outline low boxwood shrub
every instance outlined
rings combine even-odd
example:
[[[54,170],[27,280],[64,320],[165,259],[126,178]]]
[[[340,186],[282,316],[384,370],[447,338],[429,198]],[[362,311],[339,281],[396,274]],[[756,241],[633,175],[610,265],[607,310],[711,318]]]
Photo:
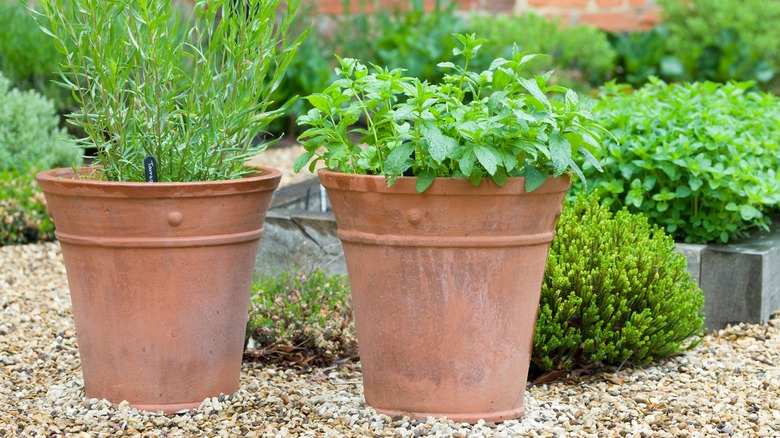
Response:
[[[650,225],[642,215],[634,215],[624,209],[614,214],[606,207],[600,205],[596,197],[582,195],[565,205],[557,226],[557,234],[551,247],[543,283],[532,356],[533,367],[537,371],[566,370],[597,365],[645,364],[694,347],[702,330],[703,295],[686,270],[686,259],[675,251],[674,241],[659,228]]]
[[[10,82],[0,71],[0,171],[14,170],[21,173],[31,166],[41,169],[56,167],[67,167],[80,162],[80,150],[68,137],[64,129],[59,128],[59,121],[53,102],[33,90],[23,91],[12,87]]]
[[[40,241],[54,240],[54,225],[46,212],[46,203],[44,195],[38,188],[34,176],[35,170],[21,173],[14,170],[0,171],[0,246],[14,244],[22,244]]]
[[[543,53],[551,55],[547,60],[536,61],[534,65],[542,72],[553,68],[564,85],[582,90],[591,86],[598,86],[610,78],[615,69],[616,53],[609,41],[606,33],[590,25],[564,26],[559,19],[549,18],[534,14],[510,15],[472,14],[468,30],[488,40],[475,62],[480,63],[478,70],[487,69],[491,61],[498,57],[511,58],[513,45],[517,44],[521,50],[530,53]]]
[[[249,353],[262,358],[291,360],[299,363],[326,364],[341,358],[357,356],[357,347],[351,311],[351,303],[347,278],[342,275],[328,275],[318,268],[306,273],[294,267],[289,271],[261,278],[253,284],[247,335],[252,338],[257,347]]]
[[[638,90],[612,84],[605,86],[594,113],[602,124],[615,135],[617,142],[608,141],[603,173],[586,165],[583,169],[590,189],[616,210],[626,206],[630,211],[644,213],[652,223],[662,227],[678,241],[705,243],[716,241],[725,243],[733,239],[748,236],[755,228],[768,229],[771,213],[777,211],[780,195],[780,103],[775,95],[750,91],[751,83],[702,83],[668,84],[655,78]]]

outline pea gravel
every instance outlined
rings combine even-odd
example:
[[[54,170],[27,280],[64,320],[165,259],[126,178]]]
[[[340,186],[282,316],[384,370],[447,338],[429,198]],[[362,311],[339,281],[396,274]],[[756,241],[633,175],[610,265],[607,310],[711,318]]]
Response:
[[[764,325],[739,324],[706,336],[696,350],[644,369],[629,368],[587,376],[571,377],[548,384],[528,386],[526,393],[526,416],[521,420],[495,424],[481,422],[472,426],[441,419],[412,420],[407,417],[390,418],[364,406],[359,363],[344,363],[328,368],[295,369],[245,361],[238,393],[205,400],[199,409],[176,415],[140,412],[123,403],[114,406],[104,400],[85,400],[81,371],[64,267],[57,242],[40,244],[0,247],[0,437],[35,436],[113,437],[118,436],[183,437],[195,436],[316,437],[408,437],[429,436],[452,437],[511,437],[515,436],[576,437],[705,437],[722,436],[745,437],[780,437],[780,315]]]

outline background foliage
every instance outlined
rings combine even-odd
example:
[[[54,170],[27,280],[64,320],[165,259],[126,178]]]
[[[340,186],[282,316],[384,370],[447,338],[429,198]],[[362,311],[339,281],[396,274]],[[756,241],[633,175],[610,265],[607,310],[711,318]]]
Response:
[[[768,229],[769,213],[776,212],[780,197],[780,103],[775,95],[749,91],[750,83],[715,84],[711,82],[687,84],[670,84],[652,78],[650,83],[635,91],[616,85],[606,85],[595,112],[598,119],[617,137],[617,142],[607,140],[607,154],[602,173],[586,166],[584,171],[590,182],[589,189],[601,197],[603,203],[616,209],[626,206],[631,212],[643,212],[652,223],[663,227],[678,240],[702,243],[716,241],[725,243],[735,238],[744,237],[755,228]]]
[[[52,82],[57,76],[56,72],[60,62],[65,59],[60,55],[51,39],[41,32],[36,22],[23,3],[18,0],[0,0],[0,28],[2,32],[0,39],[0,70],[11,82],[14,88],[19,88],[23,90],[35,90],[53,101],[58,111],[63,111],[73,105],[70,95]]]
[[[38,188],[34,175],[34,169],[26,172],[9,171],[0,171],[0,224],[0,246],[6,245],[31,243],[38,241],[54,240],[54,225],[46,212],[46,203],[43,195]]]
[[[57,115],[53,101],[42,96],[34,90],[22,91],[11,87],[11,82],[0,73],[0,171],[15,170],[19,172],[32,165],[42,169],[54,167],[67,167],[80,161],[80,150],[68,137],[64,129],[59,128],[60,119]]]
[[[510,57],[513,44],[518,44],[520,50],[530,53],[541,53],[551,55],[548,59],[539,61],[535,65],[538,71],[555,70],[555,78],[563,85],[585,91],[592,86],[597,86],[612,77],[615,67],[616,53],[609,41],[605,32],[588,25],[564,26],[559,19],[551,19],[530,13],[521,15],[502,15],[472,14],[467,32],[473,32],[488,40],[476,61],[478,68],[487,69],[495,57]]]
[[[11,82],[0,73],[0,245],[19,244],[53,239],[54,226],[46,213],[44,197],[38,189],[34,177],[36,170],[54,167],[66,167],[80,163],[80,151],[63,130],[58,128],[59,120],[55,112],[54,103],[33,90],[23,91],[11,88]]]

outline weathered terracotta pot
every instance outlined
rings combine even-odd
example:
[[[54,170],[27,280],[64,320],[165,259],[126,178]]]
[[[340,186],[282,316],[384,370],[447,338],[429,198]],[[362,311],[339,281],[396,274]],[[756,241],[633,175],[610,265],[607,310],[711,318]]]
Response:
[[[238,390],[253,269],[265,216],[281,176],[278,170],[261,168],[258,175],[238,180],[195,183],[123,183],[76,179],[72,169],[56,169],[38,173],[37,179],[45,195],[61,246],[68,278],[87,398],[103,398],[115,403],[127,400],[132,406],[143,410],[172,412],[198,407],[205,398],[233,393]]]
[[[385,415],[405,414],[420,418],[445,416],[457,422],[498,421],[521,417],[536,316],[547,255],[565,194],[571,182],[568,176],[552,179],[530,194],[525,192],[523,178],[510,179],[503,188],[487,181],[476,187],[465,179],[439,178],[422,195],[415,192],[415,178],[398,178],[390,188],[383,177],[351,175],[322,170],[318,171],[333,208],[349,274],[366,403]]]

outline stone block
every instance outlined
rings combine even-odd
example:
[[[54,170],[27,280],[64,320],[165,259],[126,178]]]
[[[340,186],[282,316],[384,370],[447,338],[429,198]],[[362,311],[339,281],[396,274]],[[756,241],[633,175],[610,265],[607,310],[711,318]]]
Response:
[[[318,213],[296,210],[270,210],[265,221],[265,232],[261,240],[254,272],[259,276],[268,275],[290,270],[293,265],[303,272],[319,268],[330,274],[336,273],[347,274],[341,244],[336,234],[336,225],[332,213]]]
[[[726,245],[710,245],[701,252],[701,286],[705,296],[705,305],[706,327],[713,330],[723,328],[726,324],[739,322],[760,323],[766,322],[774,311],[780,310],[780,234],[776,231],[772,233],[763,233],[753,238]]]
[[[702,244],[694,244],[678,243],[676,246],[676,251],[686,257],[687,261],[687,269],[690,274],[692,279],[696,281],[697,285],[701,286],[701,255],[706,246]]]

